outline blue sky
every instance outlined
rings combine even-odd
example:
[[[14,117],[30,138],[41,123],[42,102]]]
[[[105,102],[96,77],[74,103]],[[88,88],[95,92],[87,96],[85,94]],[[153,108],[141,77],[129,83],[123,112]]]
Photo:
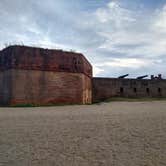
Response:
[[[13,44],[20,44],[52,48],[59,48],[67,50],[72,50],[83,53],[92,64],[94,68],[94,75],[104,77],[118,77],[119,75],[128,73],[132,77],[147,74],[156,74],[161,73],[166,79],[166,0],[85,0],[46,0],[48,1],[40,0],[0,0],[0,48],[4,48],[6,45]]]

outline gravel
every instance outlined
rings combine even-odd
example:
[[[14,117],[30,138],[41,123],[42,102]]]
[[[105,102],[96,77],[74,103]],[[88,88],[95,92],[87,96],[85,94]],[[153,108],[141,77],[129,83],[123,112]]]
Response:
[[[66,106],[48,107],[16,108],[0,108],[0,166],[166,166],[166,101],[152,101],[150,102],[119,102],[103,103],[95,105]]]

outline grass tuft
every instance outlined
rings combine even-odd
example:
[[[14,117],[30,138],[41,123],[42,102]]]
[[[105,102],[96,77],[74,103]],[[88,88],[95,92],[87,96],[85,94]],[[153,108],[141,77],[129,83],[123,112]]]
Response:
[[[164,98],[158,97],[159,98],[153,97],[149,98],[151,97],[147,98],[149,97],[144,98],[146,97],[140,98],[127,98],[123,97],[125,98],[121,97],[112,97],[114,98],[110,98],[104,101],[105,102],[112,102],[116,101],[119,102],[117,101],[131,102],[136,102],[151,101],[162,101],[166,100],[166,98],[162,97]]]

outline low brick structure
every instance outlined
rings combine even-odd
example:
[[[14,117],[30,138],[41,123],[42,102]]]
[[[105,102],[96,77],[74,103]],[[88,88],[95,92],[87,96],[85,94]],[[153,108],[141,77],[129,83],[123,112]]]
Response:
[[[132,97],[136,98],[145,97],[166,97],[166,80],[164,79],[158,78],[160,79],[140,79],[116,78],[93,78],[92,84],[93,90],[93,102],[96,102],[103,101],[112,97]]]
[[[68,52],[60,50],[53,50],[38,48],[23,46],[10,46],[1,51],[0,52],[0,104],[6,105],[29,104],[37,104],[41,105],[54,104],[82,104],[91,103],[92,99],[92,90],[91,86],[92,70],[92,66],[83,55],[78,53]]]

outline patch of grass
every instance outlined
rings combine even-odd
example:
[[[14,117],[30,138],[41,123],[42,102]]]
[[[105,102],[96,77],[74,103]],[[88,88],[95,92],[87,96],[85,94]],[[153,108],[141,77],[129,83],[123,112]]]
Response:
[[[9,107],[37,107],[37,105],[32,104],[28,103],[26,104],[20,104],[12,105]]]
[[[115,101],[119,102],[117,101],[131,102],[136,102],[151,101],[161,101],[166,100],[166,98],[162,97],[164,98],[160,97],[156,98],[157,97],[152,98],[154,97],[149,98],[151,97],[147,98],[149,97],[144,98],[146,97],[140,98],[127,98],[123,97],[125,98],[121,97],[114,97],[110,98],[104,101],[105,102],[117,102]]]
[[[36,104],[29,103],[25,104],[19,104],[8,106],[11,107],[47,107],[60,106],[64,106],[77,105],[81,105],[83,104],[69,103],[64,103],[58,104],[54,103],[46,104]]]
[[[62,106],[74,106],[79,105],[77,106],[84,105],[92,105],[88,103],[86,104],[72,103],[55,103],[41,104],[27,103],[23,103],[21,104],[17,104],[9,105],[11,104],[0,105],[0,107],[47,107]]]

